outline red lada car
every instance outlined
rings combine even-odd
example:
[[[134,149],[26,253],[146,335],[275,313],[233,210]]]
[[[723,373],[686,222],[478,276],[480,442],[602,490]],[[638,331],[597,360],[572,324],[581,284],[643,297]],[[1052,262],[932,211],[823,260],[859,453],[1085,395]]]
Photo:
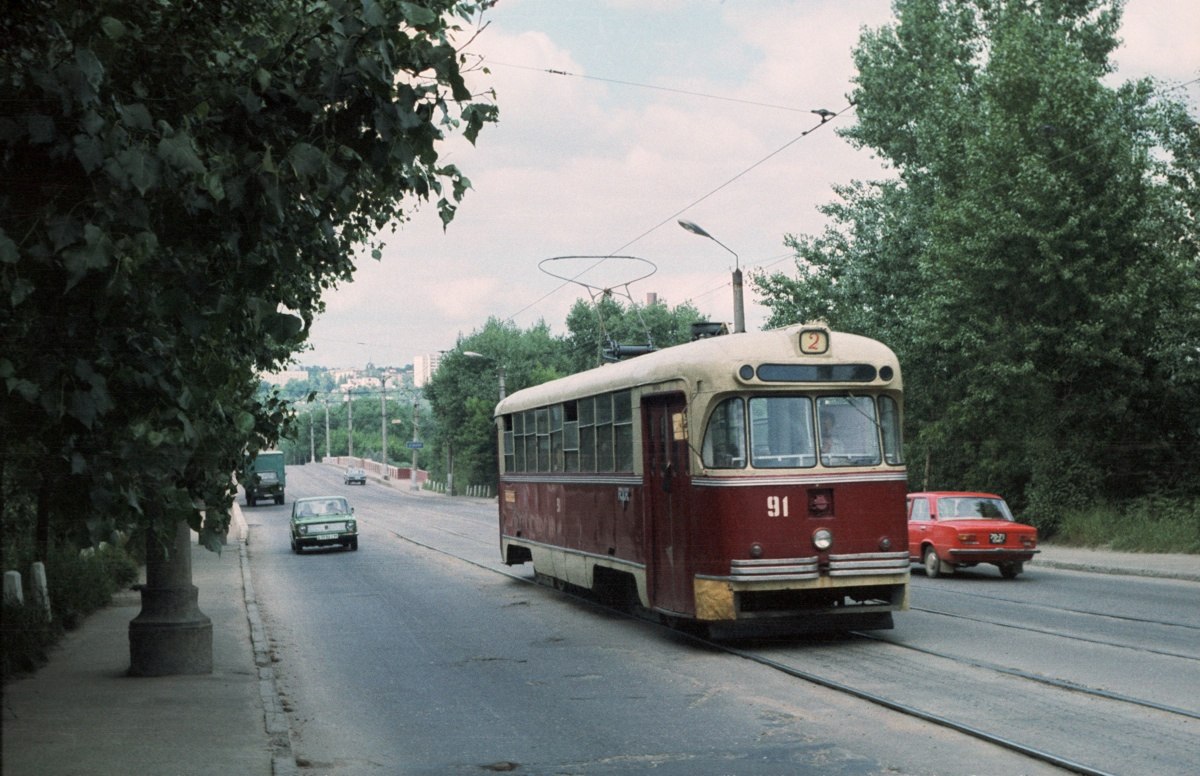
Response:
[[[968,567],[983,563],[995,564],[1004,578],[1013,579],[1023,570],[1024,563],[1037,553],[1037,531],[1035,527],[1017,522],[1002,497],[993,494],[969,492],[920,492],[908,494],[908,540],[911,561],[924,564],[927,577],[931,579],[960,567]]]

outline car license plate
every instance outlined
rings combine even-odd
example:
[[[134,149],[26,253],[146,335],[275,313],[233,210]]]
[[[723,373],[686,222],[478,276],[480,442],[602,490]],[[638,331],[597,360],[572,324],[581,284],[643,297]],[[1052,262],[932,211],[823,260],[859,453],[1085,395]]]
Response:
[[[339,536],[336,534],[322,534],[315,537],[319,541],[336,540]]]
[[[995,533],[991,533],[989,537],[991,544],[1004,544],[1006,541],[1006,534],[997,532]]]

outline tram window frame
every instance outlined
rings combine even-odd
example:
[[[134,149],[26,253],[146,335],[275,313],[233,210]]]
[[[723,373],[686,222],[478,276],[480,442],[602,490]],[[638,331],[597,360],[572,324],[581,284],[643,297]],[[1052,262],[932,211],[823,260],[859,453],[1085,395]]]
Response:
[[[822,465],[831,468],[880,465],[883,461],[882,446],[879,430],[878,410],[875,396],[858,394],[835,394],[816,397],[818,444]],[[834,422],[831,428],[827,428],[826,421],[832,418]],[[870,413],[864,412],[869,407]]]
[[[596,472],[610,472],[615,471],[615,457],[613,415],[613,394],[603,394],[595,397]]]
[[[577,400],[579,436],[579,471],[584,472],[595,472],[596,466],[594,396]]]
[[[563,440],[564,470],[568,472],[578,472],[580,465],[580,440],[577,402],[571,401],[563,403]]]
[[[549,406],[550,465],[550,470],[557,472],[564,471],[565,467],[563,444],[563,405],[557,404]]]
[[[614,471],[629,472],[634,471],[634,445],[632,399],[632,391],[626,390],[612,394],[613,414],[614,460]]]
[[[528,412],[514,413],[514,457],[515,471],[523,472],[528,470],[528,430],[527,418]]]
[[[814,408],[813,397],[809,395],[783,394],[750,396],[747,403],[750,457],[752,466],[757,469],[782,468],[811,468],[817,465],[817,451],[813,416]]]
[[[551,447],[550,440],[550,421],[548,407],[542,407],[535,410],[536,418],[536,472],[550,472]]]
[[[904,464],[901,423],[901,416],[899,404],[893,396],[881,395],[878,399],[878,413],[884,460],[888,465],[899,465]]]
[[[745,399],[741,396],[730,396],[715,405],[707,420],[702,448],[702,462],[706,468],[719,469],[745,469],[748,463],[746,454],[747,434],[747,425]],[[729,450],[718,456],[716,451],[723,445]],[[719,433],[723,438],[717,439]]]
[[[502,416],[502,436],[504,467],[505,471],[515,471],[514,418],[512,414]]]

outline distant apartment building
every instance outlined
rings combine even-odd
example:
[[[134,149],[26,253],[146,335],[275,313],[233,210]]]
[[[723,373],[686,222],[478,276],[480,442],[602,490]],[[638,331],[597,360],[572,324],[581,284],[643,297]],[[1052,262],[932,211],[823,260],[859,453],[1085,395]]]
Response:
[[[286,370],[274,373],[262,373],[260,376],[261,380],[275,386],[283,387],[292,381],[299,381],[303,382],[309,380],[309,373],[305,370]]]
[[[421,388],[429,382],[440,364],[441,354],[427,354],[414,356],[413,365],[413,383],[415,387]]]

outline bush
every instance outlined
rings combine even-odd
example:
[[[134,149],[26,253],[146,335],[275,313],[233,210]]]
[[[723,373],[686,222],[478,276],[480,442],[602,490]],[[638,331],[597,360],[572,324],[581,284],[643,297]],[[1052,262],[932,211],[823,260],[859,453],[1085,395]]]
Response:
[[[46,621],[43,610],[38,606],[27,602],[22,605],[4,603],[2,613],[4,622],[0,626],[0,668],[4,682],[16,675],[34,671],[46,662],[46,651],[61,638],[63,631],[60,620]]]
[[[1120,551],[1151,552],[1200,553],[1200,500],[1152,496],[1124,503],[1064,511],[1054,539],[1064,544],[1091,547],[1105,547]]]
[[[26,601],[24,605],[7,604],[3,605],[2,652],[0,656],[5,681],[17,674],[35,670],[45,662],[47,649],[60,639],[64,631],[77,627],[86,616],[108,604],[113,593],[129,586],[138,579],[139,565],[120,547],[103,545],[97,549],[83,553],[64,548],[52,551],[45,562],[47,582],[53,620],[47,622],[41,609],[31,603],[31,581],[27,572],[22,572]],[[27,569],[31,562],[20,563]]]

